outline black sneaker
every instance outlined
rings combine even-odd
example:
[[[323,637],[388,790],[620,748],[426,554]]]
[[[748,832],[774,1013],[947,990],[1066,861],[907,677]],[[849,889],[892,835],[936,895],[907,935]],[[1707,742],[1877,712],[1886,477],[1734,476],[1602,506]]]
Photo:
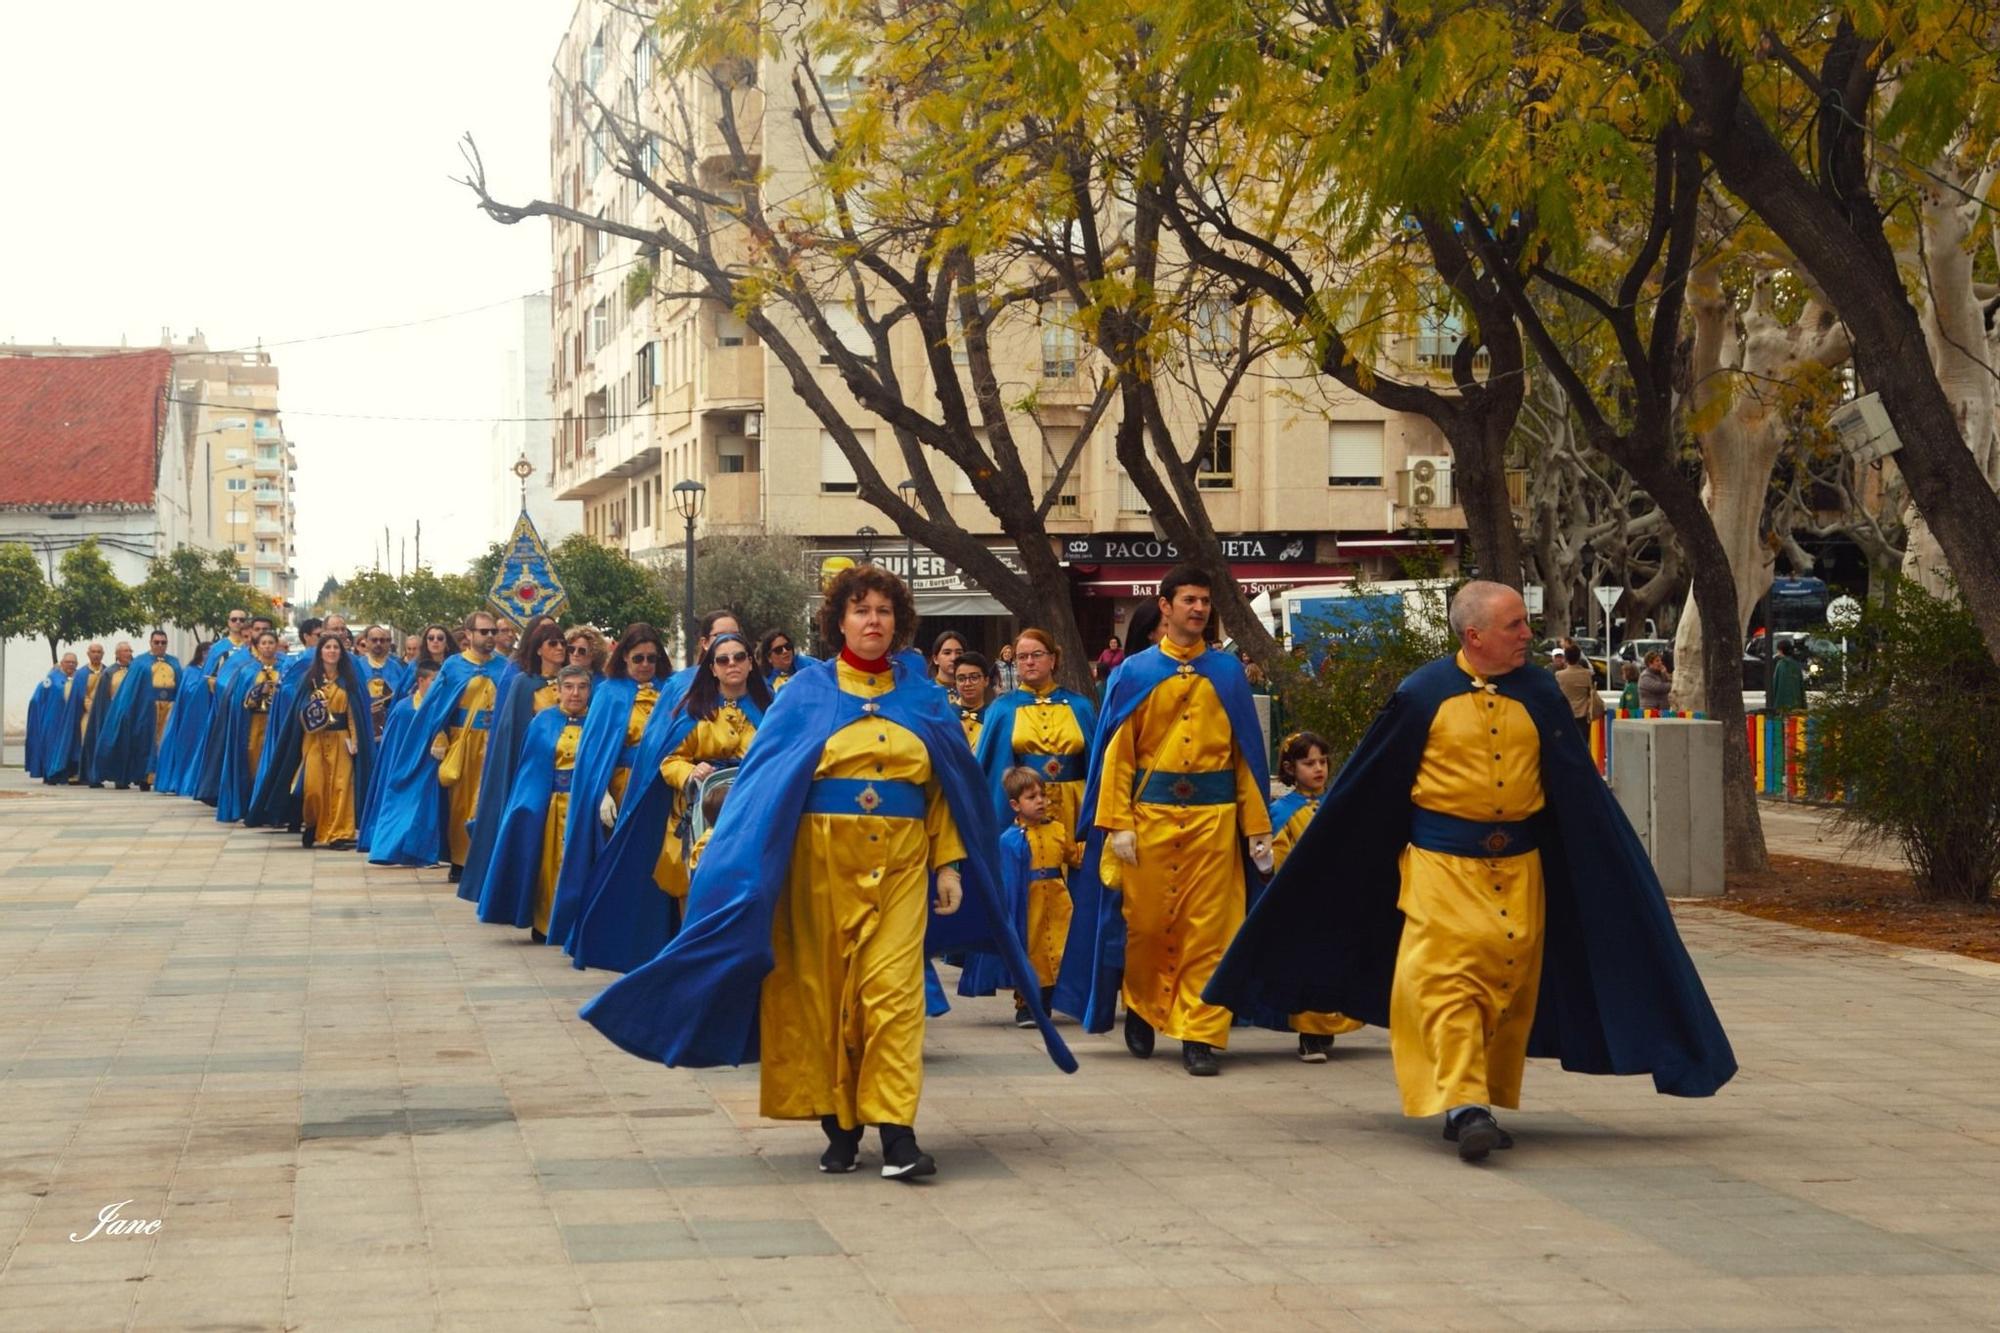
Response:
[[[547,940],[547,935],[538,929],[531,928],[531,941],[536,944],[546,944]]]
[[[1183,1066],[1190,1075],[1200,1077],[1217,1076],[1220,1071],[1211,1046],[1202,1042],[1183,1041],[1182,1046]]]
[[[1460,1160],[1467,1162],[1483,1161],[1491,1151],[1508,1149],[1514,1146],[1511,1136],[1501,1129],[1489,1111],[1479,1108],[1446,1119],[1444,1139],[1457,1144]]]
[[[1136,1058],[1147,1059],[1153,1055],[1155,1043],[1155,1030],[1134,1011],[1128,1009],[1124,1025],[1124,1040],[1129,1052]]]
[[[305,828],[300,831],[302,847],[309,849],[313,847],[315,839],[315,830],[311,828]]]
[[[1334,1037],[1330,1035],[1300,1033],[1298,1044],[1298,1058],[1305,1063],[1324,1063],[1328,1061],[1334,1044]]]
[[[853,1173],[858,1167],[858,1153],[862,1137],[862,1128],[844,1129],[839,1125],[837,1117],[826,1116],[821,1118],[822,1128],[829,1142],[819,1161],[819,1170],[823,1173],[836,1174]]]
[[[1035,1019],[1023,999],[1017,993],[1013,1024],[1017,1029],[1031,1029],[1036,1027]]]
[[[448,876],[448,882],[454,884],[458,883],[462,880],[463,872],[463,866],[456,864],[452,864],[449,869]]]
[[[882,1178],[906,1181],[912,1181],[937,1174],[936,1161],[917,1146],[912,1128],[885,1124],[880,1127],[884,1161],[881,1170]]]

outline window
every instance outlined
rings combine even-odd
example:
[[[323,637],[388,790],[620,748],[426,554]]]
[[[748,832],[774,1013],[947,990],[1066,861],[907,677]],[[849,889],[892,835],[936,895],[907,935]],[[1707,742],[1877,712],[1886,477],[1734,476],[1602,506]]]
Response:
[[[1234,427],[1217,427],[1212,451],[1197,470],[1196,483],[1199,488],[1224,490],[1233,489],[1235,485]]]
[[[634,79],[637,90],[642,93],[650,89],[654,81],[660,57],[657,42],[649,29],[641,37],[634,50]]]
[[[226,480],[226,489],[230,492],[242,492],[248,489],[248,479],[232,477]]]
[[[592,308],[591,316],[589,350],[594,352],[602,348],[608,340],[610,332],[608,298],[599,300]]]
[[[823,311],[826,321],[842,345],[859,358],[865,361],[872,359],[873,348],[870,338],[853,306],[845,303],[827,305]],[[823,366],[834,364],[834,358],[830,351],[823,349],[819,360]]]
[[[852,60],[843,57],[819,55],[813,58],[813,73],[827,108],[837,114],[850,108],[862,88],[862,79]]]
[[[226,454],[227,460],[231,462],[241,462],[247,460],[248,456],[248,451],[238,448],[228,450]]]
[[[1064,299],[1046,303],[1041,310],[1042,377],[1046,379],[1068,379],[1076,376],[1079,343],[1076,322],[1076,309],[1071,301]]]
[[[587,178],[594,181],[607,164],[601,137],[604,132],[600,125],[592,124],[585,129],[585,173]]]
[[[716,323],[717,344],[721,347],[738,347],[746,345],[750,332],[747,323],[732,311],[722,311],[717,314]]]
[[[1232,357],[1237,349],[1236,309],[1226,300],[1211,298],[1200,302],[1197,308],[1195,333],[1199,350],[1210,359],[1219,360]]]
[[[1416,342],[1415,358],[1419,366],[1449,374],[1458,345],[1466,335],[1465,319],[1459,313],[1452,311],[1429,311],[1423,317]],[[1483,371],[1488,366],[1488,353],[1482,348],[1473,353],[1473,369]]]
[[[1384,474],[1384,423],[1380,421],[1344,421],[1330,423],[1330,458],[1328,484],[1332,486],[1357,487],[1381,487]]]
[[[269,588],[271,581],[271,571],[267,569],[257,569],[255,573],[255,581],[257,586],[261,588]]]
[[[858,491],[858,484],[853,466],[830,431],[822,429],[820,433],[821,475],[821,492],[826,493],[852,494]],[[863,451],[872,454],[873,429],[862,429],[852,432]]]
[[[1150,505],[1130,476],[1121,468],[1118,473],[1119,509],[1121,513],[1150,513]]]
[[[248,553],[248,544],[244,542],[235,542],[233,545],[235,553],[240,554]]]
[[[586,84],[594,85],[602,74],[605,63],[606,46],[604,29],[600,26],[594,35],[585,53],[583,72],[583,78]]]
[[[228,522],[232,525],[241,525],[248,521],[247,514],[239,509],[233,508],[228,512]]]
[[[651,401],[655,387],[661,383],[660,347],[658,341],[649,341],[639,348],[636,355],[637,401],[643,404]]]

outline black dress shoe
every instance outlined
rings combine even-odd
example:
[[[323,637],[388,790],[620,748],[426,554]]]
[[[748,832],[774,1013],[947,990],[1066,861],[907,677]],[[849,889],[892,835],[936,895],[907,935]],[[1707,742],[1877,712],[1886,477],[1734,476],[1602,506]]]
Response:
[[[1329,1059],[1334,1043],[1334,1037],[1330,1035],[1300,1033],[1298,1044],[1298,1057],[1301,1061],[1309,1063],[1324,1063]]]
[[[936,1160],[919,1148],[910,1127],[885,1124],[879,1127],[884,1159],[881,1174],[883,1178],[910,1182],[937,1174]]]
[[[337,839],[327,844],[329,850],[344,851],[356,850],[357,844],[354,839]]]
[[[448,874],[448,882],[453,883],[458,883],[462,880],[463,872],[463,866],[456,864],[451,864]]]
[[[315,839],[315,830],[311,828],[305,828],[300,831],[301,843],[303,847],[309,849],[313,847]]]
[[[819,1160],[819,1169],[822,1173],[837,1174],[851,1173],[858,1168],[858,1152],[862,1137],[862,1128],[845,1129],[840,1126],[836,1116],[821,1117],[822,1128],[828,1140],[828,1146]]]
[[[1135,1012],[1128,1009],[1124,1025],[1124,1040],[1129,1052],[1138,1059],[1148,1059],[1153,1055],[1155,1043],[1154,1028]]]
[[[547,935],[538,929],[531,928],[531,941],[536,944],[545,944],[547,941]]]
[[[1182,1043],[1183,1068],[1191,1075],[1199,1077],[1217,1076],[1220,1071],[1211,1046],[1205,1043],[1186,1041]]]
[[[1491,1113],[1483,1109],[1474,1109],[1455,1118],[1448,1117],[1444,1129],[1444,1140],[1458,1144],[1458,1155],[1463,1162],[1483,1161],[1491,1151],[1508,1149],[1515,1146],[1511,1136],[1499,1126]]]

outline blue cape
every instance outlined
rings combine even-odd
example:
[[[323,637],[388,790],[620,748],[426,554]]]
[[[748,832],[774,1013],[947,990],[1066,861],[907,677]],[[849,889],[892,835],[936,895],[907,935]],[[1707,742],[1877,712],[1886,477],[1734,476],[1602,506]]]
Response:
[[[160,739],[154,786],[156,792],[185,795],[186,771],[195,746],[195,738],[204,734],[212,702],[208,687],[209,678],[203,669],[191,668],[182,673],[167,728]]]
[[[64,709],[62,686],[67,678],[59,667],[53,667],[30,696],[26,725],[24,765],[28,777],[38,779],[44,776],[46,759],[56,723]]]
[[[532,926],[543,835],[548,808],[552,800],[555,751],[567,718],[558,705],[535,715],[526,728],[515,764],[511,788],[504,795],[502,808],[494,818],[489,861],[477,907],[480,921],[525,929]],[[471,878],[471,862],[465,878]]]
[[[1028,926],[1028,905],[1031,864],[1031,852],[1025,831],[1011,821],[1000,837],[998,854],[1006,908],[1021,939],[1026,940]],[[969,997],[990,996],[1009,983],[1004,961],[997,953],[981,950],[970,952],[965,956],[957,989],[959,995]]]
[[[282,660],[280,684],[272,705],[252,790],[242,820],[249,827],[290,827],[300,815],[302,790],[297,781],[300,773],[302,728],[298,724],[298,715],[304,695],[304,680],[312,665],[313,652],[303,650]]]
[[[106,780],[105,765],[109,756],[103,746],[104,738],[113,725],[116,709],[116,699],[111,677],[117,668],[115,663],[109,663],[98,672],[90,687],[91,705],[89,713],[84,721],[78,756],[82,781],[91,786],[99,786]],[[129,679],[131,674],[129,665],[124,679]]]
[[[353,658],[358,677],[365,688],[378,677],[387,682],[392,700],[406,693],[414,677],[414,669],[392,654],[378,671],[365,655],[356,653]]]
[[[994,798],[996,819],[1000,827],[1007,827],[1014,819],[1002,786],[1005,771],[1016,763],[1012,742],[1014,717],[1023,706],[1035,703],[1037,696],[1025,689],[1018,688],[994,698],[987,706],[976,757]],[[1095,705],[1085,696],[1058,686],[1049,696],[1055,701],[1067,705],[1074,716],[1086,745],[1082,760],[1087,771],[1093,759],[1097,716]]]
[[[439,762],[429,754],[433,738],[453,724],[465,689],[475,675],[484,675],[495,682],[496,704],[504,692],[505,673],[512,664],[496,655],[480,666],[461,652],[448,659],[433,677],[428,690],[393,754],[386,757],[383,785],[376,804],[368,851],[370,863],[426,866],[438,863],[447,850],[444,833],[449,791],[438,783]]]
[[[43,749],[43,781],[50,785],[64,784],[80,772],[83,723],[83,699],[96,686],[96,679],[103,671],[93,674],[85,663],[80,664],[72,677],[66,698],[59,697],[49,719],[49,729]]]
[[[1095,826],[1104,748],[1145,697],[1176,674],[1180,663],[1154,646],[1126,657],[1111,676],[1091,751],[1093,762],[1081,809],[1077,837],[1084,846],[1083,862],[1069,873],[1073,913],[1052,1007],[1080,1018],[1089,1032],[1104,1032],[1112,1027],[1122,981],[1125,947],[1125,924],[1120,900],[1099,878],[1105,831]],[[1260,792],[1269,791],[1268,772],[1261,730],[1245,675],[1235,655],[1211,648],[1192,659],[1193,670],[1211,682],[1227,716],[1240,752]],[[1260,877],[1245,859],[1245,891],[1254,893]],[[1256,1021],[1265,1022],[1272,1016],[1259,1012]]]
[[[177,702],[184,670],[179,660],[170,654],[156,660],[148,653],[135,657],[112,706],[108,725],[99,738],[99,770],[106,779],[124,787],[143,783],[155,762],[156,694],[151,680],[154,667],[162,661],[174,669],[173,702]]]
[[[640,744],[626,795],[613,831],[587,882],[575,926],[565,944],[577,968],[599,967],[627,973],[660,952],[676,928],[679,902],[661,890],[653,874],[669,831],[668,823],[676,794],[659,776],[660,764],[686,741],[699,720],[677,705],[661,727],[648,726]],[[761,726],[764,713],[747,693],[738,703],[753,727]]]
[[[193,688],[199,691],[201,699],[198,706],[189,710],[184,725],[177,730],[173,751],[164,761],[173,774],[173,785],[167,790],[197,800],[214,711],[215,695],[220,686],[217,678],[237,647],[226,640],[218,640],[200,670],[189,673],[197,678]]]
[[[1270,818],[1274,838],[1304,806],[1309,798],[1305,794],[1293,789],[1270,803]]]
[[[819,660],[809,655],[795,651],[793,670],[785,673],[765,672],[765,683],[775,691],[781,681],[788,682],[791,678],[807,668],[817,664]]]
[[[416,714],[416,707],[410,694],[404,694],[393,703],[386,718],[382,737],[376,748],[376,758],[367,787],[362,793],[362,805],[358,827],[358,850],[365,853],[370,849],[374,824],[379,811],[388,773],[393,770],[402,746],[407,739]]]
[[[1524,667],[1493,679],[1497,692],[1524,705],[1539,732],[1544,810],[1534,818],[1545,883],[1546,915],[1541,987],[1528,1052],[1584,1074],[1651,1074],[1658,1092],[1684,1096],[1708,1096],[1725,1084],[1737,1069],[1733,1053],[1684,946],[1648,858],[1578,735],[1565,696],[1549,672]],[[1401,927],[1399,857],[1408,840],[1411,790],[1435,714],[1443,702],[1470,689],[1473,681],[1452,659],[1419,668],[1402,682],[1324,796],[1320,809],[1244,926],[1206,990],[1205,999],[1227,1005],[1263,1003],[1288,1011],[1337,1011],[1385,1028]]]
[[[236,720],[224,706],[227,696],[241,676],[256,674],[259,665],[252,649],[241,648],[224,655],[226,660],[219,666],[212,695],[213,704],[200,757],[195,785],[191,793],[194,798],[212,806],[219,803],[228,728]]]
[[[535,715],[534,696],[547,682],[539,675],[526,675],[513,666],[499,689],[495,717],[490,729],[471,826],[467,857],[456,896],[478,904],[487,876],[501,818],[509,798],[526,733]]]
[[[691,885],[683,926],[656,958],[616,981],[582,1009],[582,1016],[627,1052],[674,1066],[737,1065],[758,1059],[760,986],[774,964],[770,937],[813,773],[834,731],[864,717],[861,699],[840,691],[830,662],[801,671],[773,702],[737,778]],[[946,709],[944,696],[899,660],[894,666],[895,688],[875,700],[883,715],[919,736],[969,854],[961,868],[966,901],[954,916],[931,918],[926,952],[945,953],[997,942],[1017,983],[1024,987],[1051,1059],[1069,1073],[1077,1064],[1041,1007],[1033,973],[1002,898],[990,804],[954,711]]]
[[[592,870],[608,838],[599,817],[599,808],[623,752],[637,685],[630,677],[605,678],[594,686],[574,767],[565,833],[564,854],[553,904],[548,941],[560,945],[565,944],[577,921]],[[631,799],[644,771],[635,763],[628,778],[626,801]],[[668,705],[664,688],[647,720],[647,729]]]
[[[252,711],[244,706],[260,674],[260,665],[252,654],[229,672],[226,690],[218,690],[219,723],[223,730],[219,753],[215,806],[217,822],[230,823],[242,821],[247,811],[257,775],[253,763],[260,771],[274,730],[280,725],[284,659],[275,662],[279,675],[266,720],[265,743],[254,758],[248,751]]]

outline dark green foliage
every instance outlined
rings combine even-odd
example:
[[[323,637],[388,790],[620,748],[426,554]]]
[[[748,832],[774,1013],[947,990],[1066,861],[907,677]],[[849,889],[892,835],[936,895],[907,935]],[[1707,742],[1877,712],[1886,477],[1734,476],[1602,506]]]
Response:
[[[1839,821],[1855,831],[1892,840],[1902,849],[1922,899],[1985,903],[2000,872],[2000,712],[2000,665],[1994,662],[1970,613],[1957,602],[1930,595],[1915,583],[1900,581],[1883,605],[1867,607],[1859,633],[1864,647],[1850,667],[1847,683],[1820,712],[1824,741],[1812,779],[1823,788],[1838,786],[1848,799]]]
[[[783,629],[802,642],[806,633],[807,609],[819,599],[818,579],[809,566],[805,546],[796,539],[775,533],[740,537],[716,536],[700,541],[695,562],[697,612],[726,607],[735,612],[743,628],[754,638],[771,629]]]
[[[228,611],[245,605],[246,599],[257,595],[236,579],[240,567],[232,553],[182,546],[154,560],[145,579],[136,592],[146,615],[156,624],[170,624],[212,639],[226,627]]]
[[[1408,598],[1398,599],[1392,607],[1339,626],[1294,626],[1294,651],[1281,660],[1275,690],[1282,703],[1273,720],[1274,741],[1291,732],[1310,728],[1328,739],[1333,767],[1337,772],[1405,675],[1453,650],[1445,615],[1446,585],[1441,583],[1424,595],[1424,610],[1413,614]]]

